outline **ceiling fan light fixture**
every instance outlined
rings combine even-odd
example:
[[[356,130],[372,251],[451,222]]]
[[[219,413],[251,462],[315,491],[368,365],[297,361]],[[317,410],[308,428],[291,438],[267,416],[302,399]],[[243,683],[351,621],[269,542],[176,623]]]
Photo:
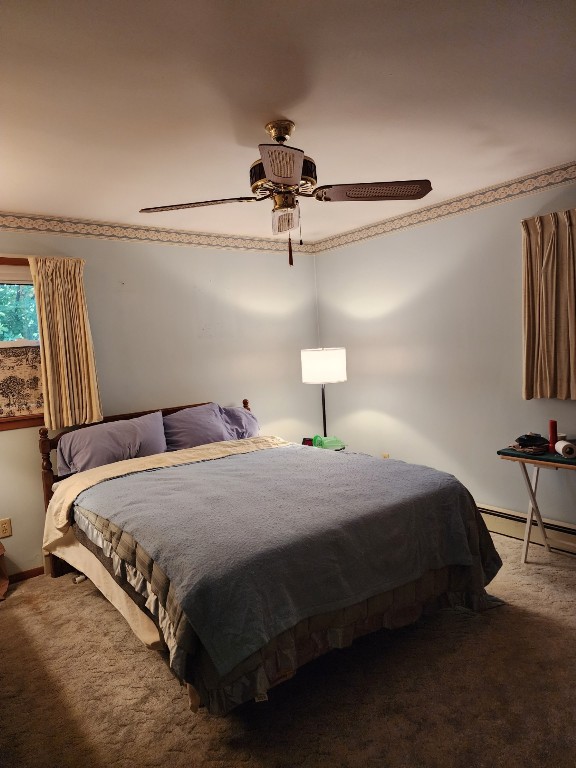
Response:
[[[298,227],[299,219],[298,209],[291,210],[275,211],[274,210],[272,218],[273,235],[282,234]]]
[[[274,235],[281,234],[298,228],[300,220],[300,209],[294,195],[290,193],[283,193],[274,195],[275,204],[272,213],[272,229]]]

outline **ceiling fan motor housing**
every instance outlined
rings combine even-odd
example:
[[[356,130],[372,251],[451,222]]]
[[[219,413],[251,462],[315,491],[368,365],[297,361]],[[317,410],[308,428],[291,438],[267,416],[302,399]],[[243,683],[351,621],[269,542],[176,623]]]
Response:
[[[258,196],[268,194],[274,186],[266,177],[262,160],[259,159],[250,166],[250,184],[252,193]],[[300,185],[299,190],[310,194],[317,185],[316,164],[312,158],[304,156]]]

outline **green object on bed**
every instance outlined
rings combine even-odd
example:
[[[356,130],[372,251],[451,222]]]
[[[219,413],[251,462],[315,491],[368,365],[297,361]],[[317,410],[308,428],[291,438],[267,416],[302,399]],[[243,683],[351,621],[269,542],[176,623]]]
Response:
[[[345,448],[345,445],[339,438],[332,436],[323,437],[319,435],[315,435],[313,439],[313,446],[327,449],[336,450],[341,450]]]

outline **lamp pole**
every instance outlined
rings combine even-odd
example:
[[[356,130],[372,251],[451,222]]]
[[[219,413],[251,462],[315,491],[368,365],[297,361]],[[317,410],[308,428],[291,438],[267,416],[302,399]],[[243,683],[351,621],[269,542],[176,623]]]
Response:
[[[323,431],[324,437],[327,437],[327,428],[326,415],[325,392],[325,385],[323,382],[321,385],[322,408],[323,420]]]

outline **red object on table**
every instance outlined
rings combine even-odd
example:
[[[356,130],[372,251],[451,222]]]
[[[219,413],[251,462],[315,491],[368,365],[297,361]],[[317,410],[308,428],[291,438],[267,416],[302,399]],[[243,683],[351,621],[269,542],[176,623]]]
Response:
[[[549,453],[555,453],[556,451],[555,446],[558,441],[557,426],[557,420],[549,420]]]

